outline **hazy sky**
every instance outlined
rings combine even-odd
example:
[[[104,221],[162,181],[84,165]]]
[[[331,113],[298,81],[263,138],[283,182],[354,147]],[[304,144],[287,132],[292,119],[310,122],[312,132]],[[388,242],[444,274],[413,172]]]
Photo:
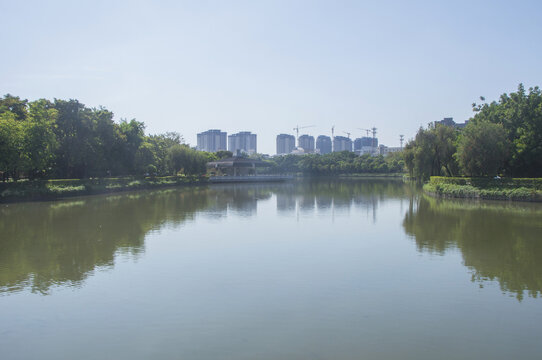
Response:
[[[380,143],[397,147],[399,133],[411,139],[420,125],[449,116],[460,122],[472,116],[471,105],[481,94],[489,100],[496,99],[501,93],[514,91],[521,81],[528,87],[542,84],[542,1],[300,1],[26,1],[0,0],[0,94],[8,93],[32,100],[40,98],[74,98],[91,107],[104,106],[115,113],[115,119],[134,118],[145,123],[147,133],[179,131],[190,145],[196,145],[196,133],[215,127],[231,133],[247,130],[258,134],[258,152],[274,154],[276,134],[292,133],[295,126],[315,125],[302,133],[331,135],[331,126],[335,124],[335,134],[353,133],[352,138],[366,134],[360,128],[377,127]]]

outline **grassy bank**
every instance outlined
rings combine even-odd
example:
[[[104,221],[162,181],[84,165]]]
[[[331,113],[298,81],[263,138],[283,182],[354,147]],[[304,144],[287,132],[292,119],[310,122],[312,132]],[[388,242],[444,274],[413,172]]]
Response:
[[[338,177],[343,178],[402,178],[406,174],[402,173],[356,173],[352,174],[342,174],[338,175]]]
[[[176,186],[207,183],[207,177],[199,176],[169,176],[165,177],[131,177],[109,178],[75,179],[65,179],[26,181],[0,183],[0,202],[28,201],[39,200],[51,200],[74,196],[91,195],[107,193]]]
[[[499,200],[528,201],[542,201],[542,178],[531,178],[527,179],[517,178],[503,178],[499,179],[489,178],[445,177],[431,177],[429,182],[423,186],[424,191],[432,195],[443,197],[458,198],[469,198],[476,199]]]

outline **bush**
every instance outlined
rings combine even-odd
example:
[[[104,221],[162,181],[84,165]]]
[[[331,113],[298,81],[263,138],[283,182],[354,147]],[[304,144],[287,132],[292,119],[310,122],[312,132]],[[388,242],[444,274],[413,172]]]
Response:
[[[430,182],[424,185],[424,191],[440,196],[447,197],[470,198],[477,198],[493,200],[542,201],[542,192],[541,189],[542,179],[519,179],[505,178],[501,179],[485,178],[461,178],[431,177]]]

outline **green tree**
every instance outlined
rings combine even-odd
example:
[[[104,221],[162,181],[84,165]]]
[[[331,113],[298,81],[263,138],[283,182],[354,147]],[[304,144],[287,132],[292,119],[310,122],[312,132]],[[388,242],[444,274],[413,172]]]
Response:
[[[136,165],[136,155],[140,147],[144,141],[144,131],[145,125],[133,119],[129,121],[123,119],[119,125],[119,129],[122,143],[121,145],[122,153],[122,158],[124,166],[124,174],[133,174],[137,172]]]
[[[502,125],[510,145],[510,151],[505,168],[505,173],[510,176],[533,177],[542,177],[542,91],[537,87],[529,88],[528,94],[523,85],[519,83],[517,92],[501,95],[498,102],[479,104],[473,104],[473,109],[476,113],[471,121],[485,121]]]
[[[155,161],[154,165],[158,174],[163,175],[172,173],[168,156],[169,150],[172,146],[181,145],[182,141],[182,137],[180,134],[173,132],[167,132],[169,133],[147,136],[144,141],[152,145],[152,149],[153,155]]]
[[[168,156],[167,156],[170,169],[174,175],[180,173],[188,175],[203,174],[206,172],[206,156],[195,150],[191,149],[186,145],[177,145],[174,145],[168,149]]]
[[[57,165],[56,172],[56,176],[62,178],[82,178],[87,176],[88,172],[89,158],[91,158],[93,153],[93,141],[91,120],[89,116],[89,112],[81,102],[72,99],[68,101],[55,99],[54,108],[58,111],[57,126],[55,130],[59,145],[57,149],[56,159]]]
[[[24,129],[23,122],[17,120],[17,115],[10,111],[6,111],[0,114],[0,170],[4,173],[3,180],[10,176],[17,180],[19,172],[23,164],[24,156]]]
[[[27,115],[27,110],[28,100],[25,99],[23,100],[18,97],[8,94],[7,93],[4,97],[0,99],[0,113],[8,111],[14,114],[16,120],[22,121],[26,119]]]
[[[58,143],[54,131],[58,114],[57,110],[53,108],[51,103],[44,99],[29,103],[29,107],[27,119],[24,123],[24,151],[26,161],[24,165],[25,171],[30,178],[39,177],[44,176],[53,165],[56,150]]]
[[[420,128],[414,140],[409,142],[405,147],[404,152],[404,160],[410,175],[420,180],[425,180],[432,176],[444,175],[451,176],[456,174],[458,167],[453,155],[456,151],[455,142],[457,138],[457,132],[454,128],[438,124],[434,127],[431,123],[427,129]]]
[[[231,151],[221,150],[215,153],[218,159],[222,159],[229,158],[233,156],[233,153]]]
[[[495,176],[503,170],[507,160],[509,151],[509,142],[506,136],[506,132],[501,124],[496,124],[485,121],[474,121],[469,123],[463,130],[458,142],[458,148],[456,156],[463,173],[469,176]]]

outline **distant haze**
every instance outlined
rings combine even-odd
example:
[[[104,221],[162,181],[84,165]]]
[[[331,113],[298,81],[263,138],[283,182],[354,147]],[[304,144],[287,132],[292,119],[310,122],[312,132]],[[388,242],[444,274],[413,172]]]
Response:
[[[528,87],[542,84],[542,48],[540,44],[542,3],[538,1],[386,1],[372,2],[350,1],[76,1],[0,1],[0,38],[4,49],[0,58],[0,91],[32,100],[40,98],[74,98],[91,107],[104,106],[115,113],[116,120],[134,118],[145,123],[147,133],[180,132],[188,143],[195,146],[197,133],[210,129],[220,129],[230,134],[245,130],[258,134],[258,152],[275,154],[275,136],[280,133],[295,134],[294,126],[315,126],[300,130],[300,134],[331,135],[331,127],[335,124],[335,134],[355,138],[366,134],[360,128],[376,127],[380,144],[399,147],[399,135],[404,133],[406,141],[413,137],[418,127],[447,116],[460,123],[472,115],[471,105],[481,94],[489,101],[496,100],[501,93],[515,91],[520,81]]]

